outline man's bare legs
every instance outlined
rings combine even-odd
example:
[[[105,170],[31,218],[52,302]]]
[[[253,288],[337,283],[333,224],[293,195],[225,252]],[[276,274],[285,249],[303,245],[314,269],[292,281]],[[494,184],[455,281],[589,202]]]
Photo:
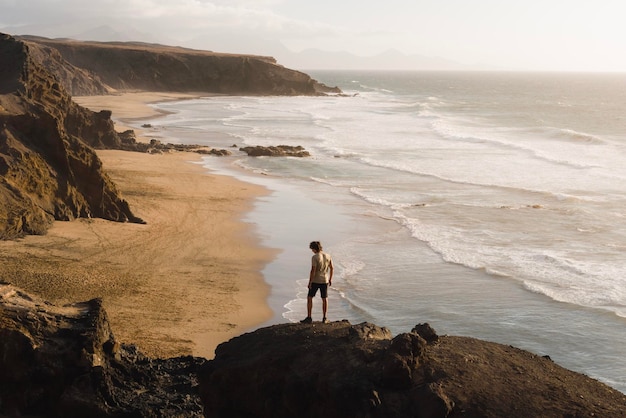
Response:
[[[300,322],[306,323],[310,323],[312,320],[312,318],[313,297],[307,297],[307,317],[306,319]],[[327,313],[328,306],[328,302],[327,298],[322,298],[323,321],[324,322],[328,322],[326,317]]]
[[[310,318],[312,317],[313,297],[307,297],[307,317]]]

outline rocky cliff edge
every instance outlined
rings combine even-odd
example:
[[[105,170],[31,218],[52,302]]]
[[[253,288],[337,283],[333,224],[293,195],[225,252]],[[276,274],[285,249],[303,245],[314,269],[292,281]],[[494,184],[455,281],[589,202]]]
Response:
[[[215,358],[204,365],[199,375],[202,398],[206,417],[324,417],[328,418],[355,417],[365,418],[386,417],[448,418],[457,417],[493,418],[564,417],[626,417],[626,395],[586,376],[562,368],[549,359],[513,347],[466,337],[440,336],[427,324],[418,324],[408,332],[393,336],[388,330],[369,323],[354,325],[344,321],[327,324],[281,324],[240,336],[217,347]]]
[[[419,324],[408,332],[394,336],[385,328],[368,323],[353,325],[346,321],[307,324],[287,323],[259,329],[235,338],[218,346],[214,360],[191,357],[151,359],[138,352],[136,348],[117,341],[109,325],[106,314],[99,299],[58,307],[8,284],[0,284],[0,415],[42,417],[136,417],[279,418],[283,417],[372,418],[382,417],[453,418],[603,417],[626,418],[626,395],[584,375],[564,369],[549,359],[513,347],[465,337],[440,336],[427,324]]]

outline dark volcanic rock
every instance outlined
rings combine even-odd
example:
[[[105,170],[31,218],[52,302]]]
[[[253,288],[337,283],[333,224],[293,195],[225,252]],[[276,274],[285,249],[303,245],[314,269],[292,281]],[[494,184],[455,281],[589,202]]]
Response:
[[[253,146],[243,147],[239,150],[244,152],[250,156],[256,157],[261,156],[280,157],[284,157],[288,156],[293,157],[309,157],[310,153],[301,146],[277,145],[279,146]]]
[[[233,154],[228,150],[222,149],[208,149],[210,150],[204,149],[198,149],[193,151],[200,154],[212,155],[220,157],[225,156],[229,156]]]
[[[111,220],[141,222],[131,211],[126,201],[122,199],[114,184],[103,170],[101,162],[90,146],[120,148],[121,140],[114,130],[110,112],[95,113],[77,105],[58,81],[41,63],[28,45],[9,36],[0,33],[0,239],[10,239],[26,234],[44,234],[53,220],[68,220],[79,217],[99,217]]]
[[[0,416],[61,417],[223,417],[231,418],[276,417],[324,417],[333,418],[416,417],[420,418],[461,417],[525,418],[530,417],[626,417],[626,395],[588,377],[562,368],[546,358],[515,348],[465,337],[438,336],[427,324],[420,324],[410,331],[393,337],[388,330],[369,323],[353,325],[347,322],[275,325],[242,335],[218,346],[214,361],[191,357],[151,359],[138,352],[136,347],[120,344],[112,333],[100,300],[55,307],[10,285],[0,283]]]
[[[55,40],[38,37],[21,37],[32,43],[57,50],[67,62],[106,84],[109,88],[125,90],[134,89],[154,91],[205,92],[225,94],[288,95],[316,95],[328,93],[342,93],[336,86],[332,88],[316,81],[306,74],[278,65],[274,58],[261,56],[219,53],[144,43],[118,42],[85,42],[66,40]]]
[[[347,321],[328,324],[283,324],[261,329],[241,336],[219,346],[214,360],[208,361],[200,373],[200,390],[206,417],[320,417],[333,418],[360,417],[491,417],[495,418],[560,417],[626,417],[626,395],[583,375],[562,368],[545,358],[511,347],[464,337],[439,336],[426,324],[417,325],[411,332],[392,337],[388,331],[371,324],[350,325]]]
[[[197,391],[196,371],[207,360],[191,357],[184,357],[161,360],[148,358],[137,351],[136,347],[119,344],[115,339],[99,300],[58,307],[23,292],[12,286],[0,283],[0,416],[61,417],[202,417],[202,408]]]

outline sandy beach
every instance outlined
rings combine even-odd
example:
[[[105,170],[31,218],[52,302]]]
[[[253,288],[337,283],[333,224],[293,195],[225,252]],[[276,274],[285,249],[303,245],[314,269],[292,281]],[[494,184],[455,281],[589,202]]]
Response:
[[[129,92],[114,94],[103,96],[87,96],[73,97],[74,101],[81,105],[94,111],[107,110],[112,111],[112,117],[116,126],[116,131],[120,132],[130,128],[126,125],[129,121],[133,121],[158,117],[164,113],[150,106],[151,103],[179,100],[191,99],[199,97],[207,97],[212,95],[208,93],[198,94],[189,93],[149,92],[140,91],[136,92]],[[135,130],[139,141],[148,139],[142,135],[143,131],[133,128]]]
[[[273,250],[259,247],[253,227],[240,220],[257,198],[267,192],[264,188],[227,177],[209,174],[199,163],[199,154],[181,152],[157,155],[120,151],[97,151],[105,167],[136,215],[146,221],[146,225],[117,223],[98,219],[81,219],[69,222],[56,222],[46,236],[29,236],[16,241],[0,242],[0,278],[56,303],[70,303],[98,297],[103,299],[114,333],[120,342],[135,344],[149,356],[164,357],[190,354],[211,358],[217,345],[269,319],[272,314],[266,300],[269,290],[261,273],[262,267],[274,257]],[[147,103],[193,97],[185,94],[129,93],[120,95],[76,98],[78,103],[95,111],[106,109],[112,110],[118,132],[125,129],[124,120],[154,117],[159,114]]]

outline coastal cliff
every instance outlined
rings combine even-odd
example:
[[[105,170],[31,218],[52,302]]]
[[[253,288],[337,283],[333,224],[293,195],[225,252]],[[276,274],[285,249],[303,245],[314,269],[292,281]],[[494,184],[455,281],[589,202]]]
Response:
[[[219,53],[176,47],[142,43],[122,42],[83,42],[68,40],[58,40],[36,37],[20,37],[40,50],[55,51],[71,66],[50,65],[49,67],[73,96],[90,95],[99,90],[130,90],[196,92],[237,95],[241,94],[256,95],[316,95],[341,92],[337,87],[331,88],[311,78],[307,74],[278,65],[274,58],[261,56]],[[75,73],[74,68],[79,68],[88,77],[92,77],[93,84],[78,82],[70,76]]]
[[[283,416],[374,417],[529,417],[626,416],[626,395],[586,376],[563,369],[549,359],[511,347],[463,337],[438,336],[425,323],[395,337],[382,327],[366,323],[353,325],[344,320],[327,324],[280,324],[245,334],[219,346],[214,361],[191,356],[162,359],[151,358],[115,338],[100,298],[59,307],[8,284],[0,284],[0,416],[63,417],[279,417]],[[92,112],[73,103],[68,90],[92,94],[111,90],[114,79],[68,62],[56,48],[0,34],[0,239],[44,232],[53,219],[98,216],[113,220],[139,222],[102,168],[93,148],[123,148],[125,142],[114,129],[110,111]],[[246,85],[241,81],[219,87],[234,92]],[[296,92],[292,87],[272,91],[270,83],[267,91]],[[77,280],[88,280],[79,274]]]
[[[187,356],[167,359],[152,359],[115,338],[100,299],[57,307],[12,285],[0,284],[0,415],[43,417],[57,416],[62,417],[276,417],[380,418],[395,417],[441,418],[470,417],[480,418],[575,417],[626,417],[626,395],[586,376],[564,369],[548,359],[516,348],[465,337],[440,336],[427,324],[418,325],[408,332],[393,336],[387,329],[368,323],[353,325],[346,321],[306,324],[279,324],[242,335],[220,345],[213,360]]]
[[[0,33],[0,203],[0,239],[10,239],[29,234],[44,234],[54,220],[68,220],[80,217],[97,217],[117,221],[143,222],[134,215],[106,173],[92,148],[145,151],[147,147],[136,143],[133,132],[119,133],[115,131],[110,111],[93,112],[72,102],[71,95],[100,95],[122,90],[138,90],[270,95],[319,95],[340,90],[325,86],[303,73],[278,66],[273,58],[247,55],[220,54],[174,47],[133,43],[99,43],[29,37],[14,37]]]
[[[75,104],[65,89],[42,63],[41,58],[29,45],[10,36],[0,34],[0,124],[0,239],[11,239],[27,234],[44,234],[54,220],[69,220],[79,217],[96,217],[123,222],[141,222],[131,211],[126,201],[121,197],[114,184],[104,171],[101,162],[90,145],[113,144],[120,141],[107,112],[95,113]]]

